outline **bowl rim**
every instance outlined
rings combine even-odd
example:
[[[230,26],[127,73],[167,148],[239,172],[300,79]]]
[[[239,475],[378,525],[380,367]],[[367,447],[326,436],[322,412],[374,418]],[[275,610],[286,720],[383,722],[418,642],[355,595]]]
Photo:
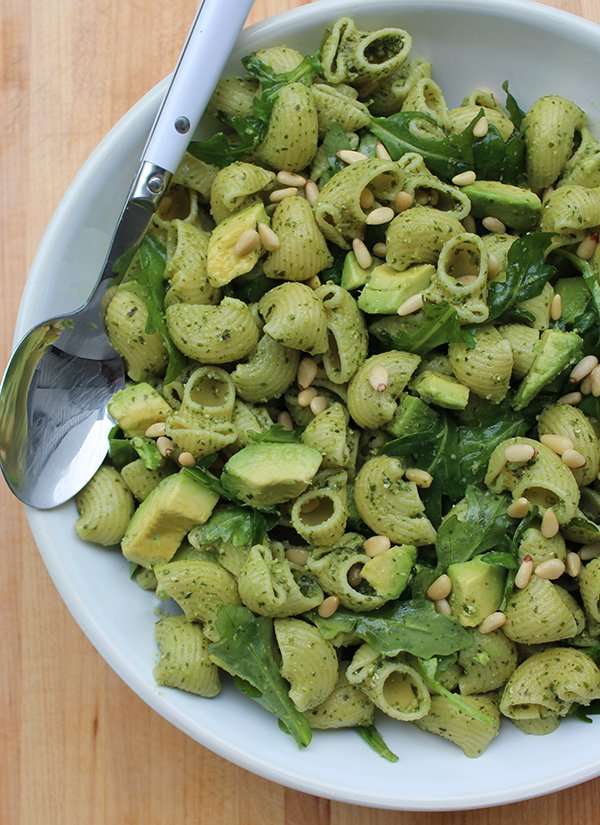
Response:
[[[342,790],[279,764],[248,753],[230,742],[225,735],[218,736],[190,724],[184,714],[153,690],[128,662],[126,656],[113,643],[103,627],[93,617],[71,583],[67,570],[49,546],[44,534],[44,512],[25,507],[27,518],[37,547],[53,582],[71,614],[92,644],[111,668],[144,702],[169,722],[203,746],[236,765],[276,783],[309,794],[356,805],[383,809],[413,811],[440,811],[463,810],[512,803],[556,792],[600,776],[600,762],[596,761],[532,784],[528,781],[507,791],[490,792],[483,796],[477,791],[454,798],[447,804],[441,800],[432,802],[419,798],[376,797],[347,788]],[[18,341],[26,330],[25,315],[33,294],[44,289],[44,263],[61,233],[64,220],[85,191],[88,181],[99,173],[112,148],[130,129],[132,122],[157,109],[160,97],[170,78],[166,77],[147,92],[124,114],[93,150],[74,177],[53,214],[41,240],[25,283],[17,316],[14,341]],[[379,7],[409,7],[432,11],[452,6],[459,10],[477,9],[478,14],[513,19],[517,17],[535,23],[542,19],[555,26],[568,26],[576,35],[600,49],[600,27],[595,23],[568,12],[535,2],[517,0],[458,0],[372,0]],[[315,0],[310,3],[264,20],[246,29],[238,41],[237,48],[245,48],[253,41],[266,37],[300,18],[313,18],[315,25],[327,22],[331,15],[365,12],[364,0]]]

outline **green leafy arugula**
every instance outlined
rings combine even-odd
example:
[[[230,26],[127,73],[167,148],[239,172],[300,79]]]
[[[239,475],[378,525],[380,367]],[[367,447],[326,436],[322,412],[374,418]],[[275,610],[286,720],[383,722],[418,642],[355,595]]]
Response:
[[[250,508],[227,505],[213,513],[208,521],[203,525],[194,528],[194,539],[197,544],[210,545],[231,544],[235,546],[252,546],[263,542],[267,533],[274,525],[273,518]]]
[[[577,255],[561,250],[558,254],[563,259],[571,263],[581,274],[583,280],[589,291],[591,298],[591,309],[593,309],[596,324],[600,326],[600,284],[598,274],[591,263],[578,257]]]
[[[322,186],[338,172],[344,168],[343,162],[337,157],[337,153],[342,150],[347,150],[352,148],[350,137],[339,124],[335,123],[330,126],[325,135],[321,147],[321,151],[327,162],[327,168],[323,171],[319,177],[319,185]]]
[[[143,460],[146,468],[150,470],[158,469],[162,462],[162,458],[153,440],[141,437],[126,438],[118,426],[111,428],[108,438],[108,451],[112,464],[119,470],[139,457]]]
[[[248,439],[250,443],[299,443],[299,433],[296,429],[289,430],[278,424],[270,426],[267,430],[260,432],[252,432],[248,433]]]
[[[508,81],[503,81],[502,88],[506,95],[506,100],[505,107],[510,118],[515,128],[520,130],[522,126],[522,123],[525,117],[525,113],[521,108],[512,94],[509,89],[509,85]]]
[[[219,478],[212,473],[207,467],[198,465],[192,468],[183,468],[181,471],[206,488],[223,498],[242,508],[253,510],[279,518],[279,511],[273,507],[256,507],[252,508],[240,500],[226,489]]]
[[[506,277],[503,282],[493,281],[488,288],[488,304],[490,311],[490,320],[495,320],[508,311],[516,304],[539,295],[545,285],[556,273],[556,268],[544,261],[544,255],[552,240],[553,234],[537,232],[527,234],[517,239],[510,248],[507,259]]]
[[[444,344],[462,342],[470,346],[473,342],[472,332],[460,326],[456,310],[447,303],[443,302],[438,304],[426,303],[421,311],[405,317],[389,316],[375,321],[369,328],[370,333],[385,346],[389,348],[423,355]]]
[[[246,275],[235,279],[230,286],[229,295],[243,301],[248,304],[257,303],[263,296],[268,291],[273,287],[273,280],[266,277],[260,268],[257,268]]]
[[[295,707],[288,695],[289,686],[281,676],[275,656],[274,634],[272,619],[253,615],[247,608],[236,605],[224,605],[217,616],[216,629],[220,640],[208,646],[211,658],[216,664],[236,678],[236,683],[247,695],[278,718],[285,728],[301,747],[309,746],[312,738],[312,732],[306,719]]]
[[[145,468],[149,470],[154,470],[160,468],[162,461],[162,457],[158,449],[154,440],[147,438],[135,436],[131,440],[131,444],[133,448],[144,463]]]
[[[576,703],[571,708],[568,714],[569,717],[572,717],[589,724],[594,723],[590,715],[600,715],[600,700],[593,700],[589,706],[580,705]]]
[[[363,739],[370,748],[387,761],[394,763],[398,761],[398,756],[390,750],[374,724],[369,726],[359,726],[354,729],[359,736]]]
[[[444,687],[437,679],[438,663],[437,658],[430,658],[426,660],[420,659],[418,663],[417,668],[425,683],[430,692],[443,696],[459,710],[466,715],[484,724],[492,726],[496,725],[495,720],[482,711],[474,707],[459,694],[453,693]]]

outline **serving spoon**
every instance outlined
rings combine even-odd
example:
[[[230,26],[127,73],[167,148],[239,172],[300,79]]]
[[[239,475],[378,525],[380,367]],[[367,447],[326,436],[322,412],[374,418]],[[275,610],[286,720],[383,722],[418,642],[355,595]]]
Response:
[[[113,424],[106,409],[111,396],[126,384],[123,362],[106,335],[103,319],[103,299],[114,278],[114,265],[121,256],[136,251],[197,126],[251,8],[254,0],[204,0],[197,12],[141,156],[140,164],[127,196],[99,278],[86,304],[72,313],[43,322],[30,330],[18,344],[9,362],[0,389],[0,467],[11,490],[22,502],[42,510],[58,506],[72,497],[89,481],[106,456],[108,434]]]

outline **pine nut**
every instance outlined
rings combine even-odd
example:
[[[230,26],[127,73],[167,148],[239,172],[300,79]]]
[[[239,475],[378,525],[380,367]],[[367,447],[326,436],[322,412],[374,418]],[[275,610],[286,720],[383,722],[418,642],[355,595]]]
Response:
[[[343,162],[347,164],[351,164],[369,159],[367,156],[361,152],[352,150],[341,150],[337,152],[337,157]]]
[[[298,195],[298,189],[295,187],[286,187],[288,188],[279,189],[274,191],[270,194],[269,198],[272,203],[278,203],[289,197]]]
[[[559,530],[559,523],[556,515],[553,510],[547,509],[544,514],[541,525],[541,533],[544,538],[551,538],[558,534]]]
[[[178,457],[178,462],[180,466],[185,467],[193,467],[196,465],[196,461],[192,453],[186,451],[181,453]]]
[[[531,445],[518,443],[515,443],[508,446],[505,450],[505,460],[509,463],[523,463],[531,461],[534,457],[536,453],[535,449]]]
[[[533,559],[530,555],[526,555],[523,559],[515,577],[515,586],[519,589],[525,589],[528,585],[531,579],[533,572]]]
[[[600,557],[600,542],[587,544],[582,546],[579,552],[580,559],[583,561],[589,561]]]
[[[478,138],[482,138],[486,136],[489,130],[489,123],[487,117],[484,116],[479,119],[473,128],[473,133],[474,137]]]
[[[442,574],[432,583],[426,592],[427,597],[431,600],[436,602],[443,599],[447,599],[452,590],[452,582],[450,578],[447,574]]]
[[[462,223],[466,232],[471,234],[475,234],[477,229],[475,219],[470,215],[469,215],[463,219]]]
[[[557,404],[565,404],[569,405],[576,406],[580,403],[582,399],[582,394],[578,391],[569,393],[557,399]]]
[[[592,371],[590,375],[591,390],[594,397],[600,397],[600,368],[596,367]]]
[[[349,570],[347,576],[348,582],[351,587],[355,588],[361,584],[362,580],[362,565],[358,564],[354,564]]]
[[[552,320],[556,321],[560,319],[562,312],[562,299],[560,294],[555,294],[552,300],[550,307],[550,316]]]
[[[338,596],[333,595],[324,599],[318,609],[319,615],[323,618],[328,618],[332,616],[336,612],[339,607],[340,602]]]
[[[414,195],[405,191],[401,191],[396,194],[394,201],[394,206],[395,210],[399,213],[403,212],[412,207],[414,203]]]
[[[598,243],[598,239],[593,235],[588,235],[578,246],[576,252],[577,257],[586,261],[591,259],[595,254]]]
[[[310,287],[311,289],[316,290],[322,285],[320,279],[317,275],[315,275],[306,282],[306,285]]]
[[[524,518],[530,510],[530,501],[525,497],[521,497],[511,503],[507,509],[507,514],[512,518]]]
[[[382,206],[369,213],[366,219],[366,224],[371,226],[382,225],[389,223],[394,219],[395,215],[394,210],[389,207]]]
[[[476,173],[471,170],[456,174],[452,179],[452,183],[457,186],[461,187],[466,186],[473,184],[476,180]]]
[[[263,248],[269,252],[276,252],[280,247],[280,243],[278,235],[265,223],[258,223],[258,232]]]
[[[569,377],[570,382],[574,383],[578,383],[591,374],[593,370],[597,367],[599,363],[598,358],[594,355],[588,355],[581,359],[572,370]]]
[[[277,180],[285,186],[288,187],[294,187],[301,188],[305,186],[307,182],[306,178],[304,176],[283,170],[280,170],[277,175]]]
[[[355,238],[352,243],[353,250],[359,265],[362,269],[369,269],[372,264],[372,257],[367,247],[361,239]]]
[[[376,156],[381,160],[388,161],[392,160],[391,156],[386,148],[383,143],[379,142],[376,146]]]
[[[372,208],[374,204],[375,200],[374,196],[371,190],[366,187],[362,192],[360,196],[360,205],[363,210],[368,210]]]
[[[291,416],[288,411],[283,411],[278,415],[277,420],[278,424],[285,429],[290,431],[294,429],[294,425],[293,420]]]
[[[234,254],[239,257],[242,257],[257,249],[260,244],[260,237],[258,232],[252,228],[243,232],[240,236],[234,248]]]
[[[310,387],[316,377],[318,370],[317,362],[313,359],[304,357],[300,362],[297,374],[297,381],[299,388],[304,389]]]
[[[556,189],[552,186],[548,186],[542,193],[542,202],[544,202],[552,195],[555,190]]]
[[[491,253],[488,257],[488,277],[492,279],[500,272],[500,262],[495,254]]]
[[[507,620],[506,616],[502,611],[497,611],[486,617],[479,626],[478,630],[482,634],[488,634],[494,632],[504,626]]]
[[[570,438],[556,434],[545,434],[540,436],[540,442],[552,450],[552,451],[561,456],[568,450],[572,450],[574,446],[572,441]]]
[[[591,376],[587,376],[580,384],[579,389],[583,396],[592,394],[592,381]]]
[[[558,580],[564,573],[566,568],[564,562],[557,558],[541,562],[535,569],[535,575],[539,578],[547,580]]]
[[[156,445],[159,452],[163,457],[169,457],[174,451],[174,445],[173,441],[165,436],[161,436],[156,440]]]
[[[317,390],[313,387],[309,387],[302,390],[298,393],[297,400],[300,407],[309,407],[314,398],[317,396]]]
[[[305,192],[306,198],[309,204],[314,207],[318,201],[319,197],[319,188],[317,184],[313,180],[308,180],[305,187]]]
[[[319,508],[320,504],[319,498],[314,498],[302,505],[302,513],[305,514],[311,513],[315,511]]]
[[[433,481],[433,477],[428,472],[418,468],[408,468],[405,473],[407,480],[414,483],[419,487],[426,489],[430,487]]]
[[[578,451],[574,449],[567,449],[562,455],[561,457],[564,464],[571,469],[578,469],[586,465],[586,458]]]
[[[315,416],[326,410],[329,406],[330,403],[328,398],[324,396],[317,395],[310,403],[310,410]]]
[[[425,206],[431,204],[430,196],[428,193],[423,191],[424,192],[418,192],[415,197],[415,202],[419,205]]]
[[[145,436],[149,438],[156,438],[166,435],[166,424],[163,422],[156,422],[148,427],[145,432]]]
[[[300,566],[304,566],[307,562],[309,557],[309,552],[301,548],[289,548],[285,553],[287,560],[293,564]]]
[[[386,390],[389,384],[389,375],[387,369],[382,366],[376,366],[370,371],[368,379],[372,388],[378,392],[382,392]]]
[[[375,256],[385,259],[387,255],[387,246],[384,242],[379,242],[374,245],[372,251]]]
[[[442,615],[448,616],[452,616],[452,611],[449,603],[447,599],[441,599],[435,602],[435,608],[438,613]]]
[[[366,540],[363,544],[363,548],[366,554],[370,557],[374,557],[388,551],[391,546],[391,541],[387,536],[377,535]]]
[[[577,553],[573,552],[568,552],[566,559],[566,570],[567,574],[573,578],[578,577],[581,571],[582,565],[581,558]]]
[[[409,298],[398,308],[397,313],[401,317],[409,315],[422,309],[424,302],[423,297],[421,293],[417,293],[417,294]]]
[[[470,286],[478,280],[478,277],[474,275],[465,275],[454,279],[463,286]]]
[[[490,232],[496,234],[502,234],[506,232],[506,227],[504,223],[497,218],[492,216],[488,216],[482,220],[482,226]]]

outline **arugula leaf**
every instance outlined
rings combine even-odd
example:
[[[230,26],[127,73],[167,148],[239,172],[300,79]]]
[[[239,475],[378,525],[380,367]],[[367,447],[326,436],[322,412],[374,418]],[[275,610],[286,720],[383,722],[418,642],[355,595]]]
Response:
[[[143,460],[145,468],[149,470],[154,470],[160,468],[162,461],[162,457],[158,449],[154,440],[147,438],[136,436],[131,439],[131,444],[139,457]]]
[[[502,282],[494,281],[488,286],[488,304],[490,311],[490,320],[495,320],[510,309],[515,304],[540,294],[544,286],[556,273],[556,268],[544,261],[544,254],[554,237],[551,233],[536,232],[527,234],[519,238],[512,244],[507,257],[506,279]]]
[[[506,100],[505,107],[510,118],[516,129],[521,129],[522,123],[525,116],[525,112],[520,107],[516,100],[509,90],[509,83],[506,79],[502,84],[502,88],[506,95]]]
[[[322,143],[321,150],[327,161],[327,168],[319,177],[319,184],[322,186],[338,172],[344,168],[344,164],[337,156],[338,151],[351,149],[352,145],[349,136],[338,123],[334,123],[329,128],[325,135]]]
[[[345,251],[334,245],[330,245],[329,248],[334,261],[331,266],[323,270],[319,273],[319,277],[322,283],[333,283],[337,285],[341,284],[343,269],[347,253]]]
[[[268,291],[273,287],[273,280],[266,277],[261,270],[257,268],[246,275],[235,279],[231,286],[231,292],[232,296],[249,304],[258,302],[263,296]]]
[[[595,314],[596,323],[600,324],[600,284],[598,279],[598,275],[590,262],[582,259],[575,255],[561,249],[557,254],[563,259],[568,261],[580,272],[584,282],[590,293],[592,307]]]
[[[306,613],[305,617],[311,621],[318,629],[323,638],[330,641],[341,634],[348,634],[354,632],[358,619],[358,614],[344,608],[339,608],[334,615],[328,618],[322,618],[316,610]]]
[[[472,334],[460,326],[456,310],[447,303],[443,302],[438,304],[426,303],[421,311],[405,317],[389,316],[376,321],[368,329],[374,337],[387,347],[423,355],[444,344],[458,342],[471,343]]]
[[[288,695],[289,686],[281,676],[275,657],[273,623],[271,618],[254,616],[247,608],[236,605],[224,605],[217,616],[216,627],[220,641],[210,644],[209,649],[212,660],[229,673],[251,686],[252,691],[244,687],[244,692],[279,719],[301,747],[309,746],[313,733],[306,719],[295,707]]]
[[[398,756],[389,749],[380,733],[374,725],[368,726],[359,726],[354,729],[360,737],[365,741],[368,746],[383,758],[390,762],[394,763],[398,761]]]
[[[274,424],[266,430],[261,432],[248,432],[248,439],[250,443],[300,443],[299,435],[297,429],[289,430],[278,424]]]
[[[590,715],[600,715],[600,700],[593,700],[589,706],[584,706],[576,703],[572,706],[567,715],[570,717],[576,718],[583,722],[591,724],[593,721],[590,717]]]
[[[422,448],[424,443],[431,443],[438,437],[442,424],[442,416],[424,402],[418,402],[418,415],[411,415],[406,421],[402,419],[401,435],[386,443],[381,449],[382,454],[393,456],[405,456],[413,454]],[[413,396],[406,396],[407,399],[412,400]],[[402,399],[399,406],[402,408]]]
[[[214,512],[205,524],[195,527],[193,531],[195,542],[202,545],[219,545],[223,543],[239,546],[251,546],[262,543],[267,533],[274,525],[273,519],[252,509],[228,505]]]
[[[519,570],[519,563],[513,554],[507,551],[493,550],[483,554],[479,557],[482,562],[490,565],[503,567],[511,571]]]
[[[110,431],[108,437],[108,452],[110,460],[117,470],[121,470],[126,465],[136,459],[136,452],[132,447],[129,439],[125,438],[122,432],[118,426],[114,426]]]
[[[516,128],[505,142],[504,139],[495,125],[490,123],[487,134],[473,143],[474,169],[479,179],[484,180],[497,180],[508,183],[517,183],[524,178],[526,146],[524,137]]]
[[[205,467],[196,466],[192,468],[183,468],[183,473],[221,497],[231,501],[235,501],[227,492],[218,478]]]
[[[444,697],[462,712],[466,715],[486,725],[495,726],[495,720],[482,711],[474,707],[459,694],[453,693],[447,689],[437,680],[436,676],[438,668],[438,662],[436,658],[429,658],[426,660],[420,659],[418,660],[417,668],[427,687],[430,691]]]

